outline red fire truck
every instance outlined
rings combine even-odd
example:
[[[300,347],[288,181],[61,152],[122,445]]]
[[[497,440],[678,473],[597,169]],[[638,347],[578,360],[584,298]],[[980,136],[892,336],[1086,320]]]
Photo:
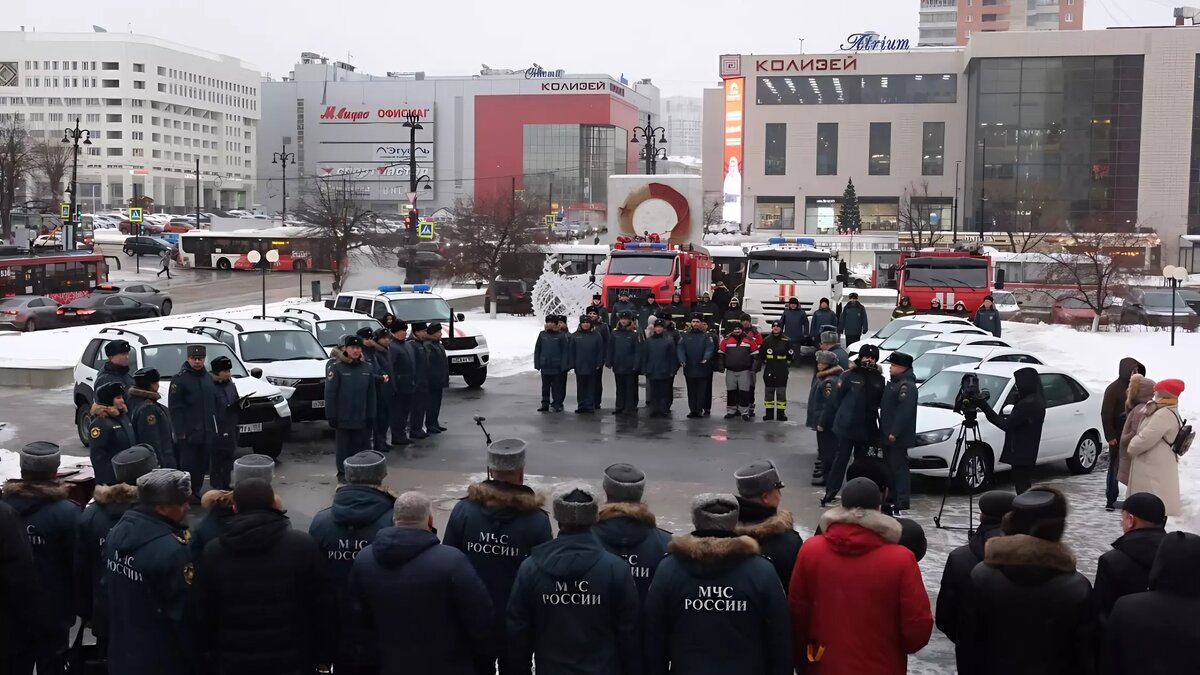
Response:
[[[957,246],[952,249],[924,249],[914,252],[906,252],[901,255],[897,266],[898,296],[908,296],[913,306],[919,311],[930,309],[931,301],[937,298],[945,310],[950,310],[956,302],[962,301],[969,312],[973,312],[982,304],[983,298],[991,292],[991,258],[976,247]]]
[[[690,304],[698,301],[700,294],[709,291],[714,261],[706,249],[691,244],[673,245],[657,242],[633,242],[622,236],[614,245],[609,254],[602,286],[604,306],[611,310],[622,291],[627,291],[635,304],[643,304],[651,294],[659,304],[670,303],[674,292],[680,291],[684,303]]]

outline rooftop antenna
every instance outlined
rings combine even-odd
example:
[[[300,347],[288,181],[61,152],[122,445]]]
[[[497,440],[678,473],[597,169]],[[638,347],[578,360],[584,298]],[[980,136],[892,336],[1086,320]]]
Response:
[[[800,53],[804,54],[804,46],[805,38],[801,37],[802,38],[798,38],[800,43]]]

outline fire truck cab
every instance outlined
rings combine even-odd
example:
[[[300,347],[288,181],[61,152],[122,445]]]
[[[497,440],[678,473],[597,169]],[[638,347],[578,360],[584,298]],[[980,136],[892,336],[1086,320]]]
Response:
[[[897,285],[899,297],[909,296],[912,305],[918,312],[930,309],[932,300],[937,299],[944,310],[951,310],[955,302],[962,301],[968,312],[975,312],[981,305],[984,297],[990,293],[992,286],[991,258],[978,246],[959,244],[949,249],[929,248],[902,253],[897,268]]]
[[[772,237],[764,244],[753,244],[745,247],[747,262],[743,288],[742,308],[758,322],[769,322],[780,318],[788,300],[794,296],[805,311],[811,312],[819,306],[820,298],[828,299],[832,308],[840,305],[847,268],[831,251],[816,246],[814,239],[803,237]]]
[[[675,292],[680,292],[682,301],[689,305],[698,301],[701,294],[709,291],[714,261],[705,248],[690,244],[674,245],[658,242],[633,242],[622,236],[613,246],[604,267],[602,300],[605,307],[611,311],[622,291],[627,292],[634,304],[643,304],[650,295],[660,304],[670,303]]]

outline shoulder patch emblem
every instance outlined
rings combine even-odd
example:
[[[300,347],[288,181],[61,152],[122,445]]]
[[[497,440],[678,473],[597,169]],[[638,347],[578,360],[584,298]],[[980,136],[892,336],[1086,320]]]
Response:
[[[331,369],[328,375],[328,380],[333,380],[335,377],[335,372]]]
[[[157,425],[157,416],[152,413],[147,415],[147,424],[152,425]]]
[[[90,438],[97,439],[101,436],[102,430],[98,427],[92,426],[89,432]]]
[[[899,389],[898,396],[899,399],[902,400],[906,399],[908,392],[908,385],[902,385]]]
[[[170,387],[170,393],[174,394],[178,389],[178,385],[176,383],[172,383]]]
[[[183,575],[185,583],[190,586],[193,583],[195,572],[193,563],[187,563],[183,568]]]

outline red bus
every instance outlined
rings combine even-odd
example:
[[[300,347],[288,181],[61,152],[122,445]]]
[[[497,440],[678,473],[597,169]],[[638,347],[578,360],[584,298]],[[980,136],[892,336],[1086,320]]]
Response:
[[[45,295],[63,304],[88,294],[93,287],[105,281],[105,267],[103,256],[89,251],[75,251],[67,252],[57,251],[43,255],[22,254],[18,255],[0,255],[0,297],[9,297],[19,295]]]
[[[982,304],[983,298],[991,292],[992,284],[991,257],[976,249],[960,247],[953,249],[927,249],[901,254],[897,268],[898,292],[899,297],[908,296],[913,306],[919,311],[930,309],[932,300],[937,299],[945,310],[950,310],[956,302],[963,302],[968,312],[974,312]]]

